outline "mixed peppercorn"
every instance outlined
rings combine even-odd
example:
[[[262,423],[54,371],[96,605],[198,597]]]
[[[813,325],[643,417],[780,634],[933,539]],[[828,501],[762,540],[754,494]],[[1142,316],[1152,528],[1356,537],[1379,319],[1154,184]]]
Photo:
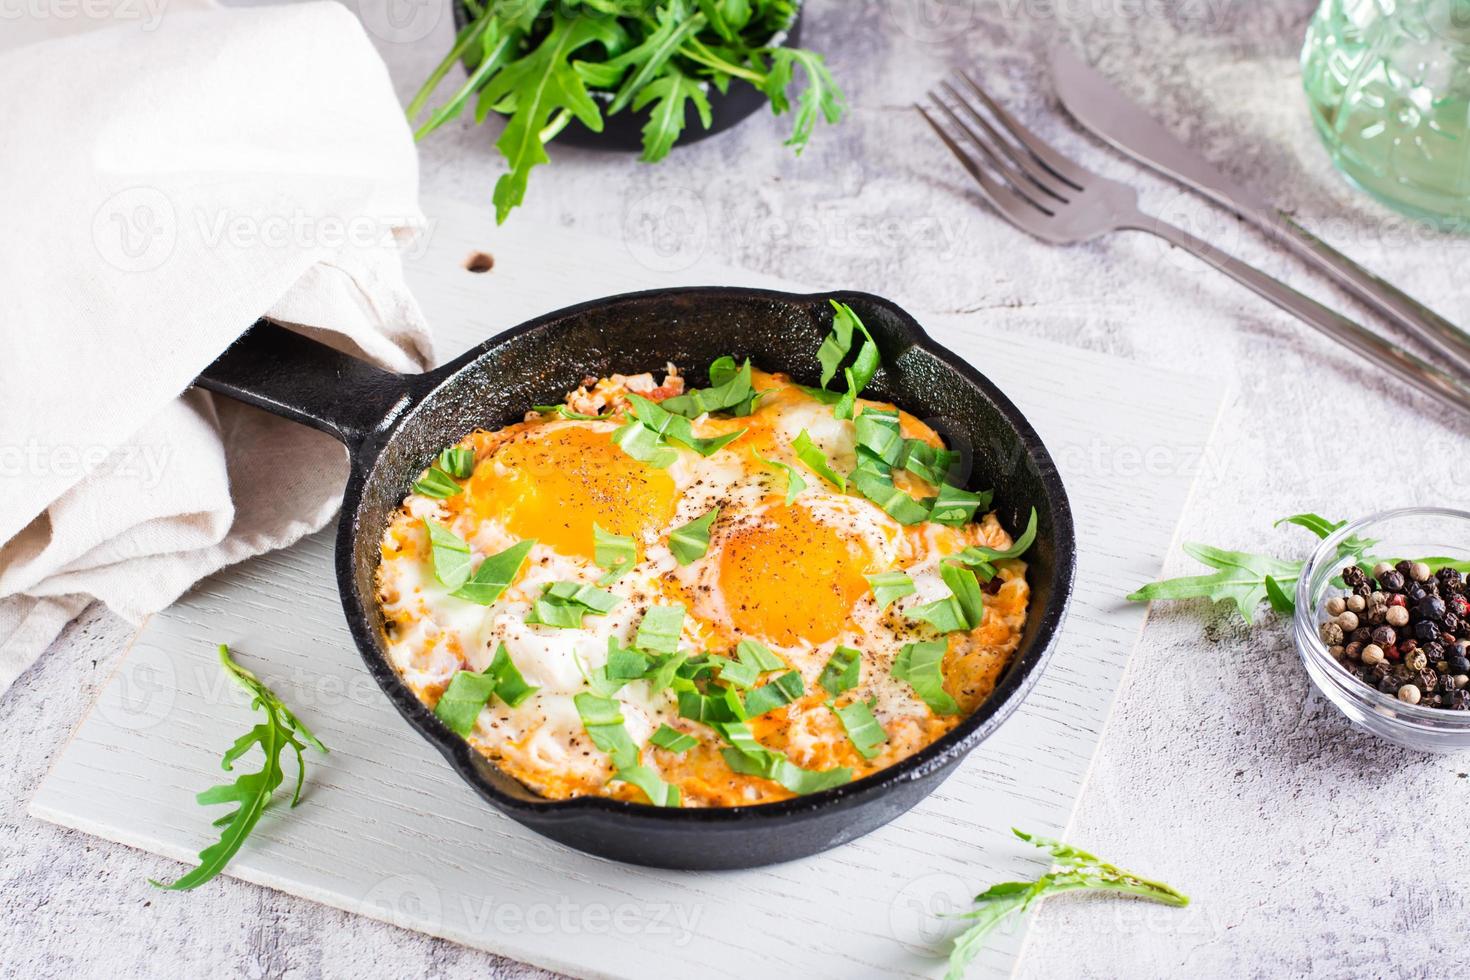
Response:
[[[1328,617],[1320,626],[1321,639],[1343,667],[1356,678],[1404,702],[1454,710],[1470,710],[1470,604],[1465,577],[1451,567],[1434,572],[1423,562],[1400,561],[1396,564],[1378,563],[1370,576],[1357,566],[1346,566],[1341,575],[1350,592],[1328,599],[1325,608]]]

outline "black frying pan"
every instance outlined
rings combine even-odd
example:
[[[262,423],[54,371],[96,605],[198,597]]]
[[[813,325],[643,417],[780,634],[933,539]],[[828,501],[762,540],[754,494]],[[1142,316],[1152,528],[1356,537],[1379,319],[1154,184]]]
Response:
[[[438,748],[457,772],[493,807],[547,837],[588,852],[625,862],[681,869],[752,867],[807,856],[852,840],[890,821],[919,802],[1014,711],[1035,682],[1056,640],[1072,590],[1075,561],[1073,525],[1066,494],[1050,456],[1020,412],[994,385],[963,360],[933,342],[910,316],[887,300],[861,293],[829,294],[853,307],[878,340],[884,365],[865,394],[892,402],[929,422],[967,455],[971,489],[994,488],[1000,519],[1012,531],[1022,528],[1033,505],[1039,514],[1039,535],[1027,558],[1033,599],[1020,647],[989,700],[936,743],[874,776],[816,794],[778,803],[719,809],[668,809],[592,796],[563,801],[545,800],[500,771],[441,723],[399,679],[386,656],[374,582],[381,535],[412,483],[440,451],[477,427],[496,428],[521,420],[530,405],[559,402],[586,377],[660,370],[669,361],[698,378],[714,358],[727,354],[814,384],[821,372],[815,352],[832,324],[828,297],[731,288],[685,288],[633,294],[595,301],[545,316],[503,333],[441,368],[415,377],[390,374],[267,322],[258,323],[199,377],[198,385],[331,433],[347,445],[352,462],[337,540],[336,563],[341,600],[353,637],[371,674],[411,726]]]

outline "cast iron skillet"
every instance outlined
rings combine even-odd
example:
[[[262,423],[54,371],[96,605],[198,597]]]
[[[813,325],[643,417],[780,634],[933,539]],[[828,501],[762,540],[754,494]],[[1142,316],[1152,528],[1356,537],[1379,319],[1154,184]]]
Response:
[[[916,805],[1011,714],[1034,684],[1055,642],[1072,591],[1075,559],[1072,516],[1056,468],[1035,432],[1005,395],[967,363],[933,342],[910,316],[887,300],[858,292],[806,296],[733,288],[685,288],[617,296],[552,313],[503,333],[441,368],[416,377],[390,374],[262,320],[202,374],[197,384],[331,433],[346,444],[352,461],[335,551],[338,583],[346,618],[367,668],[404,717],[487,802],[513,819],[563,844],[618,861],[680,869],[743,868],[796,859],[845,843],[886,823]],[[821,372],[815,354],[831,323],[830,295],[852,306],[871,330],[881,349],[883,367],[865,394],[893,402],[929,422],[967,455],[970,488],[994,488],[1000,519],[1012,531],[1023,527],[1032,505],[1039,511],[1039,534],[1027,557],[1033,598],[1020,649],[989,700],[942,739],[877,775],[820,793],[774,804],[716,809],[666,809],[592,796],[557,802],[539,797],[497,769],[439,721],[399,679],[387,658],[374,586],[381,534],[413,482],[440,450],[477,427],[496,428],[522,419],[529,405],[555,403],[587,377],[660,370],[669,361],[699,379],[713,359],[726,353],[813,384]]]

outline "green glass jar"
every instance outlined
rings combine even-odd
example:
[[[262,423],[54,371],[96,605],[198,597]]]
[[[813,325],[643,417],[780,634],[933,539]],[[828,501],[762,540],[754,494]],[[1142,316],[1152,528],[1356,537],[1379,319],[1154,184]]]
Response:
[[[1324,0],[1310,25],[1302,58],[1304,84],[1317,128],[1339,170],[1368,193],[1403,213],[1463,232],[1470,232],[1470,0]]]

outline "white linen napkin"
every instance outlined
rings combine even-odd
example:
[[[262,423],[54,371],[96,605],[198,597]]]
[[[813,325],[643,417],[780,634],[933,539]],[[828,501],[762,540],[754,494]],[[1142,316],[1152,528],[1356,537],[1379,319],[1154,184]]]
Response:
[[[0,444],[0,690],[4,690],[93,598],[134,621],[169,604],[195,581],[233,562],[291,543],[332,519],[347,472],[345,451],[326,436],[187,386],[196,375],[261,315],[325,332],[339,348],[397,371],[418,371],[432,360],[427,330],[401,275],[400,253],[422,230],[413,142],[385,69],[355,17],[335,2],[223,11],[199,0],[175,0],[166,8],[129,0],[111,21],[89,18],[24,25],[3,43],[32,42],[0,52]]]

